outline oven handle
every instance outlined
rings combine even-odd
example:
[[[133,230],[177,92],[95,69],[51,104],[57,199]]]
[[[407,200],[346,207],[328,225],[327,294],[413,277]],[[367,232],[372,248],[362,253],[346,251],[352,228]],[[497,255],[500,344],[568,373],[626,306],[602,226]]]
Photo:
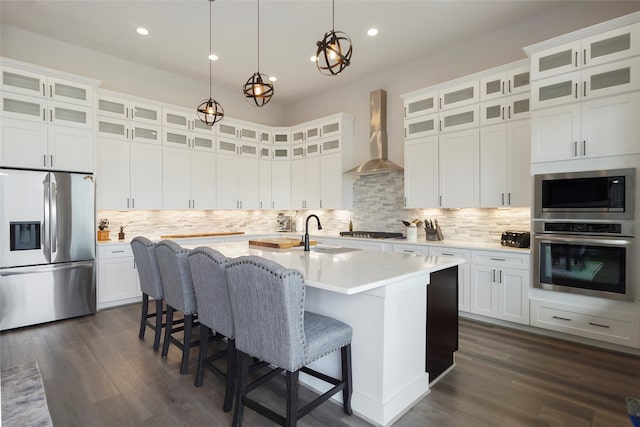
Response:
[[[540,243],[549,242],[575,244],[591,244],[611,246],[623,246],[628,247],[633,244],[633,237],[628,237],[615,239],[608,236],[593,236],[567,235],[549,234],[541,233],[534,236],[535,241]]]

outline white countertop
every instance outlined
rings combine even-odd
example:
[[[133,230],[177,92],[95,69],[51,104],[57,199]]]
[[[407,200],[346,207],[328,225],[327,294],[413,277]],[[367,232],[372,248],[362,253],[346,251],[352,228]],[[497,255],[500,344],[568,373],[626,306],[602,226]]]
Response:
[[[447,257],[421,256],[409,254],[364,250],[353,250],[348,252],[333,254],[313,251],[305,252],[302,248],[286,249],[274,249],[250,246],[245,242],[229,242],[200,245],[182,245],[186,248],[193,249],[198,246],[207,246],[215,249],[228,257],[235,257],[247,255],[255,255],[272,260],[288,268],[296,269],[302,272],[307,286],[349,295],[364,292],[395,283],[402,280],[416,277],[444,269],[464,263],[463,259]]]

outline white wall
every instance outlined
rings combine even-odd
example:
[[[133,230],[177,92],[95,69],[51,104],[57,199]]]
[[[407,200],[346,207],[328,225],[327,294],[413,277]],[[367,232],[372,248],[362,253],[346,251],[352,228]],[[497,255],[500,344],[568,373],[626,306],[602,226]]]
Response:
[[[154,68],[74,45],[9,26],[3,25],[0,31],[0,55],[6,57],[103,81],[100,87],[145,98],[195,109],[203,100],[209,97],[209,83],[192,80]],[[249,105],[240,94],[240,86],[236,90],[213,86],[213,97],[223,105],[226,116],[267,125],[279,126],[284,122],[285,108],[274,102],[262,108]]]
[[[347,87],[341,86],[320,96],[315,96],[310,100],[287,106],[285,125],[291,125],[341,111],[353,114],[356,118],[355,129],[354,166],[369,159],[369,93],[376,89],[387,89],[388,136],[389,140],[388,158],[396,163],[403,165],[403,124],[401,95],[409,92],[526,58],[523,47],[640,10],[640,1],[595,1],[591,2],[572,2],[567,6],[553,12],[497,30],[487,35],[454,45],[443,46],[439,52],[412,62],[393,66]],[[357,50],[354,49],[353,63],[357,62]]]

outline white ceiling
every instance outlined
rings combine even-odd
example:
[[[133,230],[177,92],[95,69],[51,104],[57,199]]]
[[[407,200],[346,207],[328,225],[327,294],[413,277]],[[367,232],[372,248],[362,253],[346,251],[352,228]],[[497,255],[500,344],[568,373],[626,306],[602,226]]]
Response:
[[[352,39],[353,47],[352,65],[338,77],[323,76],[308,58],[315,53],[315,44],[332,26],[332,5],[330,0],[260,0],[260,72],[277,76],[273,101],[284,105],[333,88],[337,85],[348,84],[389,67],[410,61],[460,41],[487,33],[563,6],[569,1],[502,0],[498,1],[356,0],[335,0],[335,29],[346,32]],[[207,0],[81,0],[71,1],[49,0],[0,0],[1,23],[165,70],[200,81],[208,82],[209,8]],[[213,4],[213,50],[221,59],[214,63],[214,84],[239,89],[257,68],[257,0],[216,0]],[[135,32],[137,26],[145,26],[151,33],[144,37]],[[371,26],[379,29],[379,36],[369,37],[365,33]]]

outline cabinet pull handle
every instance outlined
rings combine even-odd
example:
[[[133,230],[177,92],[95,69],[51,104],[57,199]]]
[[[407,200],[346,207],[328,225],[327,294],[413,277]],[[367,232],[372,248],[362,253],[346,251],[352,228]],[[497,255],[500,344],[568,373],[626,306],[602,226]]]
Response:
[[[495,270],[494,268],[492,271],[492,283],[495,283],[496,282],[495,277],[496,277]]]
[[[582,143],[582,155],[585,156],[586,156],[586,140],[583,140]]]
[[[43,154],[43,167],[46,167],[46,156],[47,155]]]
[[[508,92],[511,93],[511,81],[509,78],[508,83]]]
[[[502,113],[501,111],[502,120],[506,119],[505,118],[505,110],[503,106],[502,108]]]
[[[578,96],[578,84],[576,81],[575,86],[575,97],[577,100]]]
[[[586,49],[583,49],[583,65],[586,65],[587,55]]]
[[[600,324],[589,321],[589,325],[593,326],[597,326],[598,327],[610,329],[610,326],[608,325]]]
[[[135,208],[135,198],[131,198],[131,208]]]
[[[491,257],[490,260],[497,261],[506,261],[506,259],[504,258],[499,258]]]
[[[511,116],[511,107],[509,104],[508,109],[508,117],[510,120]]]
[[[505,201],[505,194],[503,193],[501,193],[501,203],[504,207]]]
[[[404,116],[406,119],[407,115],[407,109],[408,108],[404,107]]]
[[[54,165],[53,159],[53,155],[50,155],[50,167],[53,167]]]
[[[407,129],[405,126],[404,131],[404,136],[406,139],[407,135]]]
[[[407,207],[407,197],[404,197],[404,207]]]
[[[50,85],[50,98],[54,97],[53,96],[53,92],[52,85]]]
[[[442,131],[442,120],[440,120],[439,123],[439,131]]]
[[[579,66],[578,65],[578,52],[576,49],[575,54],[575,67]]]
[[[53,120],[53,111],[54,110],[50,109],[50,122],[54,121]]]
[[[404,249],[403,252],[408,253],[415,253],[416,251],[414,250]]]
[[[442,109],[442,97],[440,97],[439,100],[439,108]]]
[[[574,157],[577,157],[578,156],[577,147],[578,142],[576,141],[574,141]]]
[[[452,253],[442,253],[439,255],[444,256],[454,256],[454,254]]]
[[[571,318],[567,318],[554,315],[551,317],[554,319],[566,321],[572,321],[572,319]]]
[[[44,83],[42,83],[42,92],[43,96],[46,96],[46,88]]]
[[[501,82],[502,86],[502,93],[504,96],[505,92],[505,88],[504,81]]]
[[[46,109],[44,108],[43,107],[42,112],[43,121],[46,121]]]
[[[442,206],[443,204],[443,197],[441,194],[439,197],[439,206]]]
[[[503,283],[502,278],[502,272],[503,271],[499,270],[499,279],[498,283]]]
[[[126,132],[126,139],[129,139],[129,130],[127,127]]]
[[[508,199],[507,199],[509,207],[511,204],[511,194],[509,191],[508,195]]]
[[[127,198],[126,201],[126,205],[127,209],[129,208],[130,204],[129,198]]]
[[[126,251],[122,250],[113,250],[110,252],[115,253],[123,253]]]
[[[586,97],[587,95],[586,93],[587,83],[585,80],[583,83],[583,97]]]

